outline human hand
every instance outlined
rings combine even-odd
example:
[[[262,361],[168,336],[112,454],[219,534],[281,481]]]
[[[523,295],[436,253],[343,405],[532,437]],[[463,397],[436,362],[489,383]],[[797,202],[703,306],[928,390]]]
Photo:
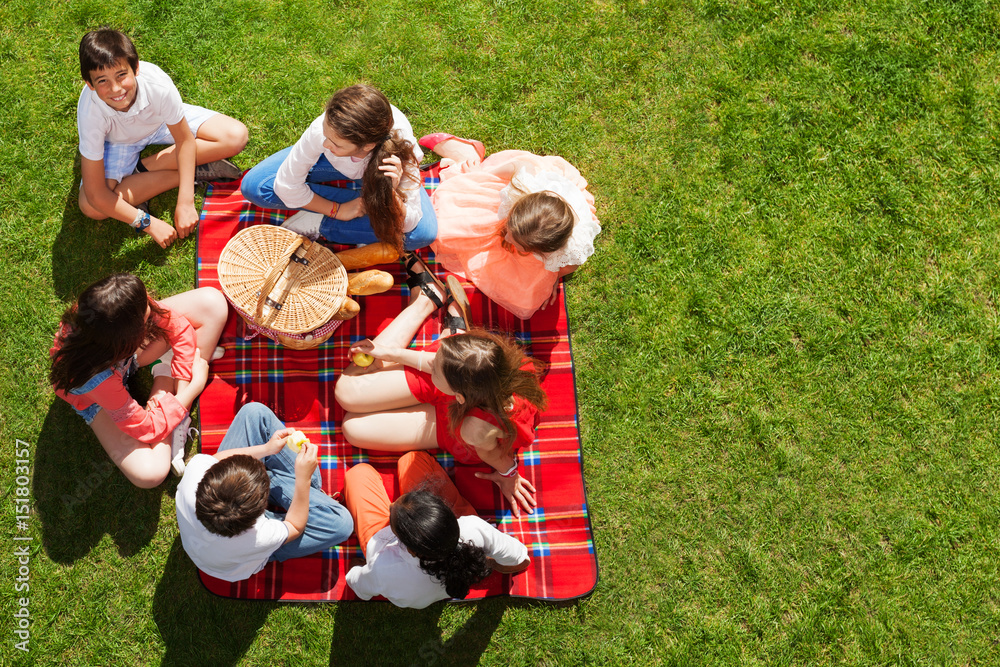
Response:
[[[318,446],[310,441],[306,441],[302,446],[296,458],[295,465],[295,475],[297,480],[305,479],[307,484],[318,465]]]
[[[359,197],[341,204],[334,219],[345,221],[353,219],[364,215],[365,211],[362,199]]]
[[[561,281],[558,277],[553,285],[552,291],[548,299],[541,305],[540,309],[544,310],[549,306],[555,304],[558,300],[558,294],[559,286]]]
[[[285,446],[287,438],[296,429],[285,427],[274,432],[274,433],[264,446],[265,450],[265,455],[274,455],[281,451]]]
[[[175,208],[174,223],[178,238],[182,239],[187,237],[196,229],[199,219],[193,201],[184,203],[178,202]]]
[[[395,155],[391,155],[383,159],[382,164],[377,167],[381,172],[391,179],[393,190],[397,190],[402,176],[403,171],[401,161],[399,157]]]
[[[518,474],[508,477],[504,477],[498,472],[489,473],[475,472],[477,478],[490,480],[497,484],[510,505],[515,517],[520,517],[520,507],[528,514],[532,514],[532,508],[536,506],[535,489],[532,484]]]
[[[150,216],[150,225],[145,229],[145,233],[151,236],[160,247],[165,249],[171,245],[177,238],[177,232],[172,226],[157,218]]]
[[[209,371],[209,362],[204,359],[200,353],[200,348],[196,348],[195,356],[193,361],[192,370],[192,377],[191,384],[199,385],[202,389],[207,382]]]
[[[389,349],[383,346],[377,345],[371,339],[365,339],[353,345],[349,351],[352,361],[353,372],[369,372],[383,368],[385,364],[385,357],[390,353]],[[360,366],[353,362],[353,358],[359,354],[365,354],[375,358],[372,362],[366,366]]]

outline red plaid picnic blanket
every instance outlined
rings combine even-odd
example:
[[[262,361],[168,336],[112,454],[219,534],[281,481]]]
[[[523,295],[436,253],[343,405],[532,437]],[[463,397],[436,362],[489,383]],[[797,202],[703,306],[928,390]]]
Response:
[[[538,506],[534,513],[515,520],[495,484],[474,478],[475,471],[490,471],[489,467],[457,465],[449,454],[432,451],[479,514],[527,545],[532,561],[529,571],[515,576],[494,574],[473,588],[468,599],[499,595],[549,600],[564,600],[585,596],[596,584],[598,571],[583,480],[574,375],[565,305],[561,292],[558,306],[541,311],[529,321],[521,321],[474,290],[470,295],[472,320],[484,326],[511,333],[525,345],[531,355],[551,364],[543,383],[550,403],[538,429],[535,443],[520,452],[522,474],[536,486]],[[349,362],[349,345],[379,332],[409,302],[403,266],[399,263],[378,267],[394,274],[396,285],[384,294],[360,297],[361,315],[343,324],[326,343],[314,350],[290,350],[245,328],[232,310],[222,340],[227,352],[224,358],[211,364],[211,379],[199,401],[202,453],[214,454],[239,407],[252,400],[266,404],[288,425],[301,429],[320,448],[323,488],[331,494],[342,489],[345,470],[358,463],[368,462],[380,472],[391,499],[399,494],[394,472],[398,454],[359,450],[346,443],[340,429],[343,412],[334,399],[334,382]],[[244,581],[231,584],[200,572],[204,586],[223,597],[293,601],[333,601],[357,599],[344,580],[350,560],[363,557],[356,535],[325,553],[266,566],[261,572]],[[250,225],[280,223],[289,212],[261,210],[241,198],[239,183],[211,185],[206,196],[198,232],[197,285],[219,287],[216,264],[224,246],[234,233]],[[431,342],[439,332],[439,322],[431,317],[417,337],[417,346]],[[425,188],[436,187],[436,172],[425,173]],[[443,277],[428,249],[419,254]]]

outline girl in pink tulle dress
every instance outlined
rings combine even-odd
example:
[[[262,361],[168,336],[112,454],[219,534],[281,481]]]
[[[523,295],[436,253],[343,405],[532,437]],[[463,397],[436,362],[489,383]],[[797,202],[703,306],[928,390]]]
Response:
[[[420,138],[420,144],[455,162],[440,172],[441,184],[431,198],[438,220],[438,236],[431,246],[439,263],[449,271],[464,276],[489,298],[522,319],[530,318],[536,311],[555,302],[561,277],[571,273],[594,252],[594,238],[601,230],[591,193],[587,191],[587,182],[573,166],[558,156],[538,156],[524,151],[506,150],[482,159],[485,152],[481,143],[440,133]]]

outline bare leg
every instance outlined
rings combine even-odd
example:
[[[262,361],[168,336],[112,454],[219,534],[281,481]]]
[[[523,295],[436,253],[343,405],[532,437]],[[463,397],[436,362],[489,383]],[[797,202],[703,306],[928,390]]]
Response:
[[[140,488],[154,488],[163,482],[170,470],[171,445],[167,440],[150,445],[145,444],[123,433],[110,417],[106,410],[100,410],[91,423],[91,427],[104,449],[115,464],[131,483]],[[173,384],[172,378],[162,377],[153,382],[153,393],[166,390]]]
[[[177,171],[171,172],[143,173],[126,176],[120,183],[111,179],[107,180],[108,188],[131,205],[135,206],[167,191],[178,187],[179,177]],[[93,207],[87,199],[83,187],[79,192],[79,205],[83,214],[89,218],[97,220],[105,220],[108,216]]]
[[[185,316],[190,321],[196,332],[197,344],[200,349],[201,355],[206,361],[210,360],[228,317],[228,302],[218,289],[206,287],[181,293],[162,300],[163,304]],[[140,366],[142,359],[143,355],[140,355]],[[146,363],[152,363],[152,358]]]
[[[475,148],[471,144],[453,139],[447,139],[440,142],[434,147],[433,151],[443,158],[447,158],[459,163],[467,161],[480,162],[480,158]]]
[[[217,114],[206,121],[199,127],[196,137],[196,164],[204,164],[236,155],[245,147],[248,139],[248,129],[239,121],[222,114]],[[150,171],[177,171],[176,146],[172,145],[142,160],[143,165]]]
[[[407,407],[363,414],[350,412],[346,413],[342,425],[342,429],[345,439],[355,447],[385,451],[410,451],[416,449],[431,449],[437,447],[435,410],[432,405],[420,404]]]
[[[335,389],[336,401],[347,411],[361,413],[389,410],[417,405],[417,401],[410,391],[406,382],[404,370],[397,364],[381,365],[378,361],[365,369],[351,363],[338,380]],[[435,312],[436,308],[430,298],[419,289],[413,289],[410,303],[373,341],[387,347],[403,348],[409,345],[415,335],[427,318]],[[438,295],[443,300],[445,295]]]

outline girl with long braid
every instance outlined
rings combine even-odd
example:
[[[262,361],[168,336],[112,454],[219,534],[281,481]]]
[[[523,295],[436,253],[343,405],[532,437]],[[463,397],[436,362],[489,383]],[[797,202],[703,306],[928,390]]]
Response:
[[[355,85],[337,91],[328,102],[324,113],[314,120],[294,145],[270,156],[250,170],[243,178],[240,191],[247,200],[263,208],[301,209],[298,213],[287,218],[282,226],[314,239],[320,236],[332,242],[352,245],[385,242],[400,252],[426,246],[436,237],[436,216],[427,193],[421,186],[419,163],[422,156],[408,120],[378,89],[365,85]],[[331,186],[328,181],[361,180],[361,196],[356,190]]]
[[[399,607],[423,608],[437,601],[449,598],[465,599],[471,587],[495,571],[512,574],[523,572],[531,565],[527,550],[522,543],[479,518],[438,463],[428,453],[415,451],[403,455],[397,464],[401,496],[391,504],[379,474],[368,464],[355,465],[347,473],[345,479],[345,504],[353,517],[366,562],[350,569],[346,579],[352,590],[364,600],[380,594]]]

